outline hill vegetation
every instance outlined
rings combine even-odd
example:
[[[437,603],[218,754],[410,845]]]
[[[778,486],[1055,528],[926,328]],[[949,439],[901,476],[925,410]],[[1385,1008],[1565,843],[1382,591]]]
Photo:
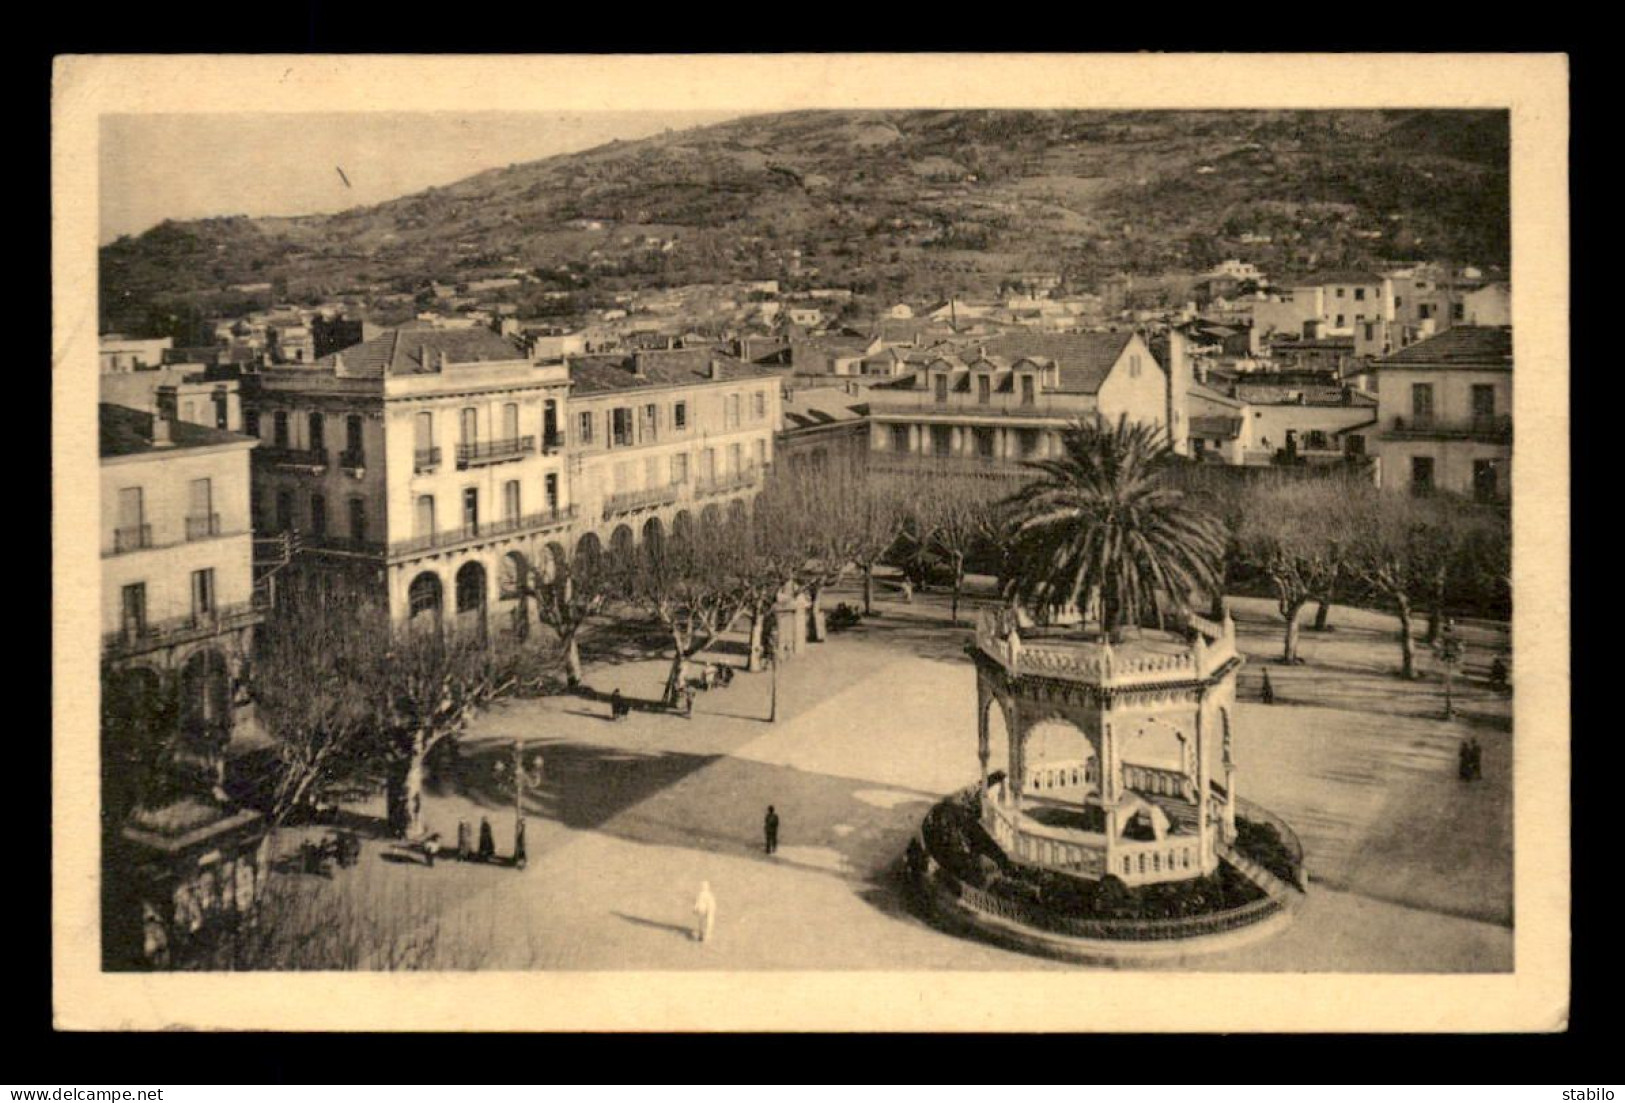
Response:
[[[1198,271],[1230,255],[1253,261],[1273,274],[1406,260],[1505,265],[1509,251],[1508,126],[1505,113],[1434,111],[1303,112],[812,111],[751,117],[499,169],[378,205],[321,216],[169,222],[102,248],[102,326],[131,332],[159,330],[181,319],[228,313],[247,295],[232,286],[271,284],[271,294],[312,301],[343,293],[378,300],[418,294],[432,281],[452,285],[521,271],[535,277],[528,295],[570,290],[584,306],[606,291],[738,278],[779,279],[788,285],[846,286],[875,301],[991,291],[1021,271],[1058,272],[1080,290],[1117,270],[1146,275]]]

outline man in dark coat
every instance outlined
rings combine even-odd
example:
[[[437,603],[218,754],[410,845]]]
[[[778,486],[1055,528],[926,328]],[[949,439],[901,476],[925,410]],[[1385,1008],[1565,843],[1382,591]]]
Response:
[[[620,720],[626,713],[626,709],[623,697],[618,687],[612,692],[611,701],[612,720]]]
[[[766,853],[771,854],[776,853],[778,843],[779,817],[773,806],[769,806],[764,821],[765,847]]]
[[[482,862],[491,862],[495,856],[494,835],[488,818],[482,817],[479,834],[478,851],[478,859]]]

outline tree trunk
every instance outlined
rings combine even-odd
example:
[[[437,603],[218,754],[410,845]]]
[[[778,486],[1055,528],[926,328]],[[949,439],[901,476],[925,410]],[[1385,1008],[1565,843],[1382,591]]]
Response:
[[[954,556],[954,580],[951,599],[951,622],[954,626],[958,626],[959,620],[958,615],[964,575],[964,565],[962,556]]]
[[[564,641],[564,654],[567,678],[571,688],[584,683],[584,677],[577,639],[578,629],[570,632]]]
[[[668,707],[675,707],[680,698],[680,692],[686,660],[685,648],[679,643],[676,647],[673,662],[668,675],[663,698],[663,703]]]
[[[1402,651],[1402,665],[1401,676],[1406,679],[1414,679],[1416,675],[1414,642],[1412,638],[1412,611],[1408,598],[1401,595],[1396,598],[1396,603],[1400,627],[1400,640]]]
[[[1430,646],[1437,644],[1441,631],[1445,598],[1445,584],[1442,577],[1435,581],[1430,596],[1427,633],[1424,641]]]
[[[1287,605],[1283,610],[1286,620],[1284,640],[1283,662],[1287,664],[1296,664],[1300,661],[1298,653],[1302,612],[1307,604],[1307,599],[1300,599]]]
[[[1328,628],[1329,613],[1332,603],[1329,597],[1322,597],[1319,601],[1318,607],[1313,624],[1313,630],[1324,633]]]
[[[809,642],[824,642],[826,637],[826,630],[825,617],[821,602],[822,594],[822,586],[815,586],[810,589],[809,627],[808,636]]]
[[[751,626],[747,668],[747,672],[760,672],[763,668],[763,640],[766,616],[771,614],[765,614],[759,611],[753,611]]]
[[[402,791],[403,811],[405,829],[403,834],[407,839],[416,837],[423,832],[422,795],[424,786],[425,766],[429,748],[424,732],[420,729],[414,734],[412,750],[405,766]]]
[[[873,600],[874,564],[870,562],[864,564],[864,612],[866,616],[873,616]]]

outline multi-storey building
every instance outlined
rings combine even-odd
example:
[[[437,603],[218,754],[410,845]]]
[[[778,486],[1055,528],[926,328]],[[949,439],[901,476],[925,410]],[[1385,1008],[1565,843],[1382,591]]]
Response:
[[[626,549],[648,537],[747,507],[774,455],[774,438],[782,420],[778,373],[707,349],[685,349],[582,357],[569,361],[569,468],[571,491],[580,507],[578,540],[606,540],[617,549]]]
[[[1423,494],[1439,490],[1468,495],[1485,502],[1509,499],[1511,470],[1512,327],[1458,325],[1373,363],[1368,374],[1377,397],[1376,451],[1381,485]]]
[[[957,353],[944,352],[921,364],[910,376],[869,389],[871,462],[926,458],[979,471],[1007,470],[1021,461],[1057,455],[1061,432],[1078,419],[1100,417],[1112,423],[1120,417],[1166,427],[1181,422],[1172,437],[1181,452],[1187,442],[1182,426],[1185,386],[1171,393],[1168,372],[1136,332],[1065,335],[1015,334],[991,339]]]
[[[166,352],[172,348],[173,338],[128,338],[118,334],[104,334],[99,339],[100,370],[104,374],[135,371],[159,367],[164,361]]]
[[[380,590],[397,620],[413,615],[442,616],[449,604],[459,621],[482,623],[513,597],[511,582],[521,557],[530,563],[575,517],[564,464],[566,367],[535,364],[510,341],[482,328],[398,328],[305,366],[270,366],[257,377],[246,406],[245,431],[262,439],[255,470],[256,528],[265,533],[297,533],[300,567],[345,573]]]
[[[194,364],[176,365],[156,369],[104,374],[99,379],[100,398],[104,402],[133,409],[157,413],[172,420],[232,432],[239,432],[242,424],[239,375],[233,369]]]

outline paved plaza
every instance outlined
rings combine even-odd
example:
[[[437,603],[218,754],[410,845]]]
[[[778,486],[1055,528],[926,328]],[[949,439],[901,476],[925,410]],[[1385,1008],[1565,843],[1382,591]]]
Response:
[[[785,664],[778,679],[778,722],[769,723],[771,674],[740,674],[730,687],[697,694],[693,718],[635,709],[625,721],[610,723],[607,704],[575,696],[510,702],[482,717],[463,743],[457,774],[425,798],[430,827],[454,841],[458,820],[489,816],[503,857],[512,847],[513,803],[494,775],[518,738],[546,759],[542,783],[526,797],[528,868],[382,860],[391,844],[369,840],[362,862],[323,888],[361,900],[413,900],[412,911],[437,914],[455,966],[509,969],[985,969],[1082,969],[943,934],[907,912],[894,867],[923,813],[938,797],[972,782],[976,773],[975,674],[963,651],[971,630],[947,624],[946,602],[933,593],[906,605],[888,598],[879,616]],[[1302,837],[1313,882],[1296,922],[1276,939],[1202,959],[1202,969],[1255,971],[1446,972],[1510,970],[1512,963],[1510,700],[1485,688],[1481,672],[1506,635],[1501,625],[1464,625],[1469,650],[1457,721],[1444,722],[1439,682],[1402,683],[1391,674],[1400,660],[1390,618],[1338,608],[1331,633],[1304,632],[1301,667],[1279,666],[1280,622],[1270,601],[1234,602],[1240,644],[1250,658],[1242,673],[1235,739],[1240,793],[1284,816]],[[617,688],[635,702],[656,699],[668,663],[655,660],[589,665],[589,683],[604,695]],[[690,941],[690,908],[700,882],[709,880],[718,902],[715,937],[705,945]],[[1484,746],[1484,780],[1469,784],[1456,778],[1457,747],[1470,734]],[[760,822],[769,803],[783,819],[778,853],[764,854]],[[1258,703],[1259,672],[1267,666],[1278,697],[1273,707]]]

